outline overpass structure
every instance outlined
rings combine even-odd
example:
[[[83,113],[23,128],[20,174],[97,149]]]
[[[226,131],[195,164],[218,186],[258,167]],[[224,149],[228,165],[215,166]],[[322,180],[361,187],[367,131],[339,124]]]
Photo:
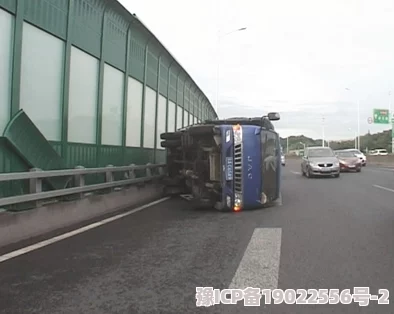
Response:
[[[147,27],[137,17],[126,10],[119,2],[111,0],[68,0],[60,1],[0,0],[0,173],[23,172],[33,168],[48,170],[71,168],[82,166],[88,168],[165,162],[165,151],[160,146],[160,133],[217,117],[207,97],[181,65]],[[25,194],[27,187],[25,183],[1,181],[0,186],[0,198]],[[97,177],[87,178],[90,183],[98,183]]]

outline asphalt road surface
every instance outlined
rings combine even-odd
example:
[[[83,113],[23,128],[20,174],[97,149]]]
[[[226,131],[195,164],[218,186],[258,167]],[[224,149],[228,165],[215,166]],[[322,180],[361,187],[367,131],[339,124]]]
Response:
[[[236,305],[217,304],[210,307],[196,307],[196,287],[211,287],[219,289],[252,287],[266,289],[350,289],[369,286],[371,294],[378,295],[378,289],[394,290],[394,170],[366,167],[359,173],[342,174],[340,178],[327,178],[308,179],[301,176],[299,162],[289,161],[283,172],[282,205],[261,210],[225,214],[207,210],[197,210],[184,200],[168,200],[125,217],[74,236],[5,261],[0,262],[0,311],[7,314],[28,313],[52,314],[57,313],[175,313],[300,313],[304,314],[327,313],[394,313],[393,299],[388,305],[380,305],[373,299],[367,307],[360,307],[358,303],[305,305],[265,304],[262,298],[260,306],[244,307],[242,300]]]

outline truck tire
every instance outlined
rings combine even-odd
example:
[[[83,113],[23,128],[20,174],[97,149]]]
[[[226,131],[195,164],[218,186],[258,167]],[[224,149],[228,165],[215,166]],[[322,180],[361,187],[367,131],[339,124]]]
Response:
[[[197,125],[191,126],[189,130],[188,129],[188,133],[192,136],[207,135],[216,134],[217,131],[213,128],[216,126],[212,124],[210,125]]]
[[[181,132],[165,132],[167,133],[163,133],[160,135],[160,139],[165,140],[176,140],[181,138],[182,134]]]
[[[166,148],[173,148],[181,146],[181,141],[179,140],[166,140],[161,142],[161,147]]]

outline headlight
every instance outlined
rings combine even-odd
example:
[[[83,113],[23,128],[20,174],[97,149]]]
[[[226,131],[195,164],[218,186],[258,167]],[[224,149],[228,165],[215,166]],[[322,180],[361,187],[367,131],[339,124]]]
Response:
[[[240,211],[242,208],[242,194],[240,194],[236,193],[235,195],[234,202],[234,206],[233,210],[236,211]]]
[[[339,167],[340,163],[339,165],[339,162],[335,162],[334,165],[335,167]]]
[[[237,125],[233,126],[234,143],[235,144],[241,143],[242,141],[242,127],[240,125]]]

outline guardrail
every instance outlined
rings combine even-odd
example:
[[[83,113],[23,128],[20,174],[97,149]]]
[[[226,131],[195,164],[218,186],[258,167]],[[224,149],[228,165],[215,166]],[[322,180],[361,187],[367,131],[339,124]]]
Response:
[[[79,198],[83,198],[86,193],[108,189],[112,191],[116,188],[158,180],[164,177],[166,173],[166,164],[152,164],[148,163],[147,165],[135,165],[115,167],[112,164],[102,168],[86,168],[78,166],[74,169],[44,171],[36,168],[31,169],[30,172],[8,173],[0,173],[0,182],[14,181],[19,180],[29,180],[29,194],[0,198],[0,206],[11,205],[54,198],[79,194]],[[43,182],[47,178],[62,177],[69,176],[74,179],[72,187],[42,192]],[[94,184],[90,185],[85,185],[85,176],[93,174],[105,174],[105,183]],[[114,173],[124,172],[124,179],[115,181]],[[137,179],[136,171],[145,169],[145,176]]]

